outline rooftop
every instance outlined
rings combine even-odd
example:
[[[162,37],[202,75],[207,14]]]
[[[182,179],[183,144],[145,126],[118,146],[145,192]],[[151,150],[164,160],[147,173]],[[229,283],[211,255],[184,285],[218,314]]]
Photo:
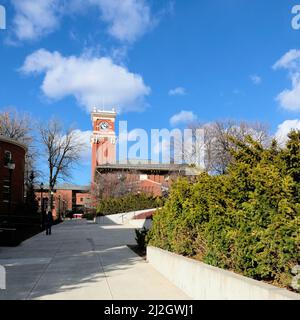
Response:
[[[177,173],[185,175],[199,175],[199,170],[191,167],[187,164],[176,164],[162,163],[140,162],[142,163],[137,162],[133,162],[118,162],[114,164],[105,164],[97,166],[96,169],[98,172],[123,170],[128,171],[138,171],[143,172],[156,171],[168,173]]]
[[[55,187],[55,190],[65,190],[80,191],[89,192],[90,190],[90,186],[83,186],[68,184],[60,184]],[[44,185],[43,188],[43,190],[49,190],[49,185]],[[35,188],[35,190],[41,190],[40,185],[36,185]]]
[[[94,108],[92,112],[91,111],[91,115],[92,121],[94,116],[99,116],[106,117],[106,116],[111,118],[112,117],[116,118],[117,114],[115,109],[114,108],[111,110],[107,110]]]
[[[18,146],[22,148],[27,152],[27,148],[28,149],[26,145],[13,139],[9,138],[5,136],[0,135],[0,141],[12,144]]]

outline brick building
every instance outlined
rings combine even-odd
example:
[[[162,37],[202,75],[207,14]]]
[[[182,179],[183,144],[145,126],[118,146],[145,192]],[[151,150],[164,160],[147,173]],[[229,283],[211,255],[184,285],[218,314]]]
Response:
[[[127,192],[133,192],[138,193],[140,192],[155,196],[162,196],[166,191],[167,193],[173,180],[180,176],[186,175],[185,166],[172,164],[156,164],[145,161],[134,164],[131,162],[127,164],[121,163],[108,164],[98,165],[95,170],[96,170],[97,183],[107,184],[104,188],[109,193],[104,195],[114,194],[114,191],[118,192],[117,188],[119,188],[123,185]],[[106,176],[110,183],[106,183],[105,178]]]
[[[102,187],[104,196],[116,193],[116,188],[120,188],[123,183],[127,192],[142,192],[158,196],[162,195],[169,189],[173,177],[180,175],[191,175],[190,169],[187,165],[181,164],[170,164],[154,163],[150,161],[137,161],[131,160],[126,162],[122,161],[122,163],[118,162],[116,156],[116,145],[115,120],[117,115],[115,111],[103,111],[94,109],[91,116],[93,131],[93,135],[91,139],[92,147],[92,178],[93,184]]]
[[[91,201],[90,190],[90,186],[79,186],[67,184],[63,184],[56,187],[53,193],[53,214],[54,218],[58,218],[65,215],[69,211],[75,212],[79,212],[83,210],[88,207]],[[46,186],[39,186],[35,188],[36,192],[36,196],[39,204],[40,209],[44,212],[47,210],[49,199],[49,188]]]
[[[26,146],[14,140],[4,137],[0,135],[0,215],[6,215],[15,213],[16,209],[24,202],[24,182],[25,162],[25,158],[27,150]]]

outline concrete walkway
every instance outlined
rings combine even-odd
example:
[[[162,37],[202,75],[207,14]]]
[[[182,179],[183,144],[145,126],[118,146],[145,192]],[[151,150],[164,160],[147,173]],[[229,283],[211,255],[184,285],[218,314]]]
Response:
[[[127,299],[131,300],[162,299],[171,300],[190,299],[185,294],[167,280],[141,258],[129,249],[126,245],[136,245],[134,238],[134,228],[127,226],[104,224],[89,224],[84,219],[75,221],[67,221],[53,228],[53,236],[47,236],[43,233],[36,236],[24,242],[19,246],[14,248],[0,247],[0,265],[5,266],[7,274],[6,278],[7,290],[0,290],[0,300],[9,299],[41,299],[76,300],[80,299],[97,300],[120,300]]]

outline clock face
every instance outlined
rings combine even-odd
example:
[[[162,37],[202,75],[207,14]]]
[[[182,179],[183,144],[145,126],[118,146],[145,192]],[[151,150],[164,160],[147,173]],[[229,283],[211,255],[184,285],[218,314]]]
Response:
[[[109,129],[109,125],[108,122],[101,122],[99,126],[100,128],[100,129],[104,130],[108,130]]]

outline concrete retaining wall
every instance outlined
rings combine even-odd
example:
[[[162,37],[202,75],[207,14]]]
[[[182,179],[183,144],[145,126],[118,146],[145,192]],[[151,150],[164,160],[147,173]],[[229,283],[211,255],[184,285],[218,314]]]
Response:
[[[149,263],[163,275],[181,289],[189,296],[194,299],[201,300],[300,300],[300,294],[298,294],[263,283],[234,273],[229,271],[224,270],[175,254],[153,247],[147,247],[147,259]]]
[[[151,228],[152,224],[152,220],[150,219],[133,219],[129,221],[129,224],[133,226],[138,229],[141,229],[145,227],[145,228],[149,230]]]
[[[136,216],[143,213],[150,211],[154,209],[148,209],[144,210],[136,211],[131,212],[108,215],[104,217],[97,217],[97,223],[106,224],[112,224],[110,223],[117,224],[126,224]]]

